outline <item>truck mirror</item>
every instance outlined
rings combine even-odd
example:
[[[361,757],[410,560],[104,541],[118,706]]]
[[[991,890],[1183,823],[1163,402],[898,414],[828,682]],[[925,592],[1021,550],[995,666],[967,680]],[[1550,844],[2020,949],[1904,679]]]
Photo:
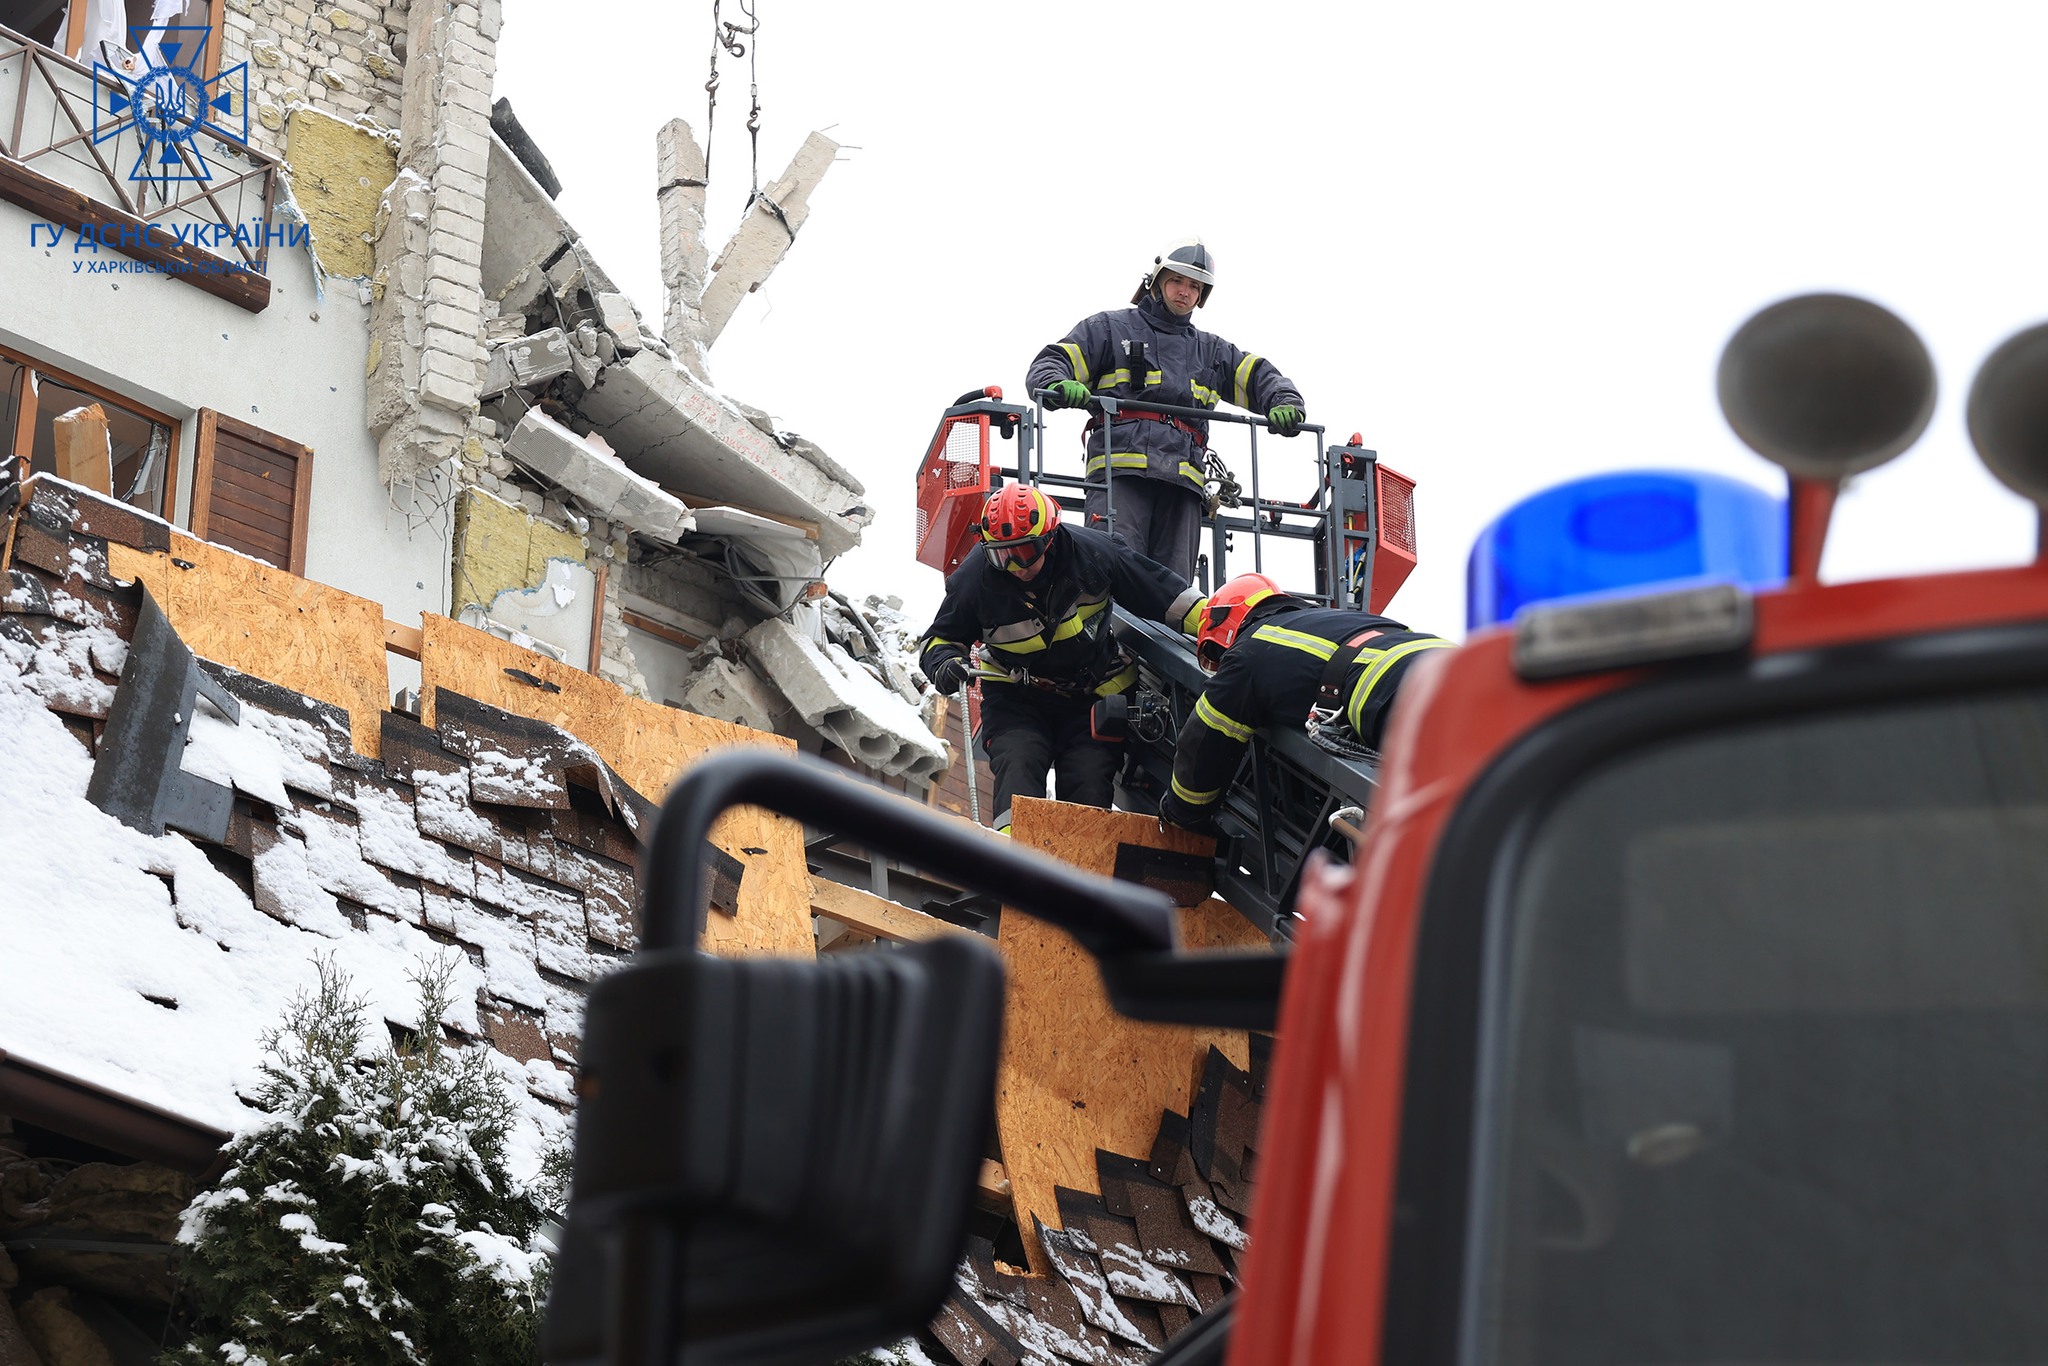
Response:
[[[587,1005],[573,1184],[542,1337],[549,1366],[677,1366],[677,1362],[784,1366],[825,1361],[914,1332],[939,1310],[966,1242],[967,1219],[993,1108],[1004,976],[992,943],[970,934],[830,961],[713,958],[695,951],[706,911],[708,830],[728,807],[751,803],[835,831],[1065,928],[1099,959],[1164,955],[1174,947],[1172,902],[1154,890],[1091,876],[812,761],[737,747],[699,762],[669,795],[647,851],[643,945],[634,962],[597,983]]]
[[[976,1171],[985,1151],[1000,1034],[1002,967],[992,946],[974,937],[951,936],[914,947],[824,961],[719,959],[686,950],[647,955],[598,984],[587,1009],[572,1200],[547,1311],[543,1350],[547,1363],[663,1363],[690,1360],[766,1363],[824,1362],[913,1331],[939,1310],[964,1243]]]

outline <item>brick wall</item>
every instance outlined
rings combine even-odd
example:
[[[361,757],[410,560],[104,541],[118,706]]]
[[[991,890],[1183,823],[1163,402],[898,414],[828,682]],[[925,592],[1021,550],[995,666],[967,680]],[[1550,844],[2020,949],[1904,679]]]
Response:
[[[382,127],[396,130],[400,122],[409,0],[226,0],[223,16],[223,68],[244,60],[249,64],[250,138],[260,150],[282,159],[286,120],[294,105],[306,105],[346,119],[365,118]]]

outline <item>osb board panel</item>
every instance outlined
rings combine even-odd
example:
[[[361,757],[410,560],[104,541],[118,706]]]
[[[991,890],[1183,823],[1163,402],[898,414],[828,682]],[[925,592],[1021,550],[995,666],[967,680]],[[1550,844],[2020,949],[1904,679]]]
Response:
[[[786,738],[629,697],[606,680],[441,616],[423,615],[421,650],[423,721],[432,727],[435,689],[441,687],[498,708],[555,725],[590,745],[627,783],[651,800],[659,803],[680,771],[712,748],[756,743],[794,754],[796,743]],[[809,884],[799,823],[752,806],[730,810],[713,828],[713,843],[744,864],[738,916],[710,913],[703,947],[722,955],[771,954],[814,956]],[[553,691],[521,680],[514,670],[553,686]]]
[[[1029,1230],[1034,1215],[1053,1228],[1060,1226],[1054,1186],[1098,1192],[1095,1151],[1101,1148],[1132,1156],[1148,1155],[1164,1109],[1187,1113],[1193,1101],[1201,1059],[1213,1043],[1239,1067],[1249,1067],[1248,1036],[1242,1031],[1156,1025],[1129,1020],[1112,1010],[1093,960],[1067,933],[1006,908],[997,940],[1010,972],[997,1103],[998,1131],[1020,1229]],[[1211,841],[1178,830],[1162,834],[1154,817],[1107,811],[1023,797],[1013,804],[1013,839],[1105,877],[1113,868],[1119,843],[1207,855]],[[1197,948],[1265,948],[1268,940],[1224,903],[1214,899],[1180,912],[1182,943]],[[1051,1271],[1037,1239],[1024,1238],[1034,1273]]]
[[[118,579],[143,582],[186,644],[200,656],[348,710],[354,750],[369,757],[379,757],[381,715],[388,705],[389,680],[383,640],[383,609],[378,603],[295,575],[173,531],[169,553],[149,553],[109,541],[109,569]]]

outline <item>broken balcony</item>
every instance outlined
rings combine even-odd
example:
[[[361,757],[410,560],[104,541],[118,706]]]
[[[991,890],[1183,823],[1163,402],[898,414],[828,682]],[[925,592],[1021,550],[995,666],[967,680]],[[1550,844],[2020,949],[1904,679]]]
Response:
[[[0,26],[0,194],[49,225],[33,245],[72,250],[84,261],[126,257],[253,311],[268,305],[268,251],[287,231],[276,223],[281,171],[278,163],[205,123],[187,138],[147,139],[137,125],[136,85],[103,66],[74,60]],[[211,100],[227,96],[227,106],[215,115],[224,126],[245,127],[247,105],[240,85],[223,78],[200,82]],[[111,55],[144,72],[144,59],[123,53]]]

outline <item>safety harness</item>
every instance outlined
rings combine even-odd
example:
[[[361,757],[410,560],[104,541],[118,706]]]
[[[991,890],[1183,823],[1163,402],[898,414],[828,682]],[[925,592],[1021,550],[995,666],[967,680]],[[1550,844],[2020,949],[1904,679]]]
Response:
[[[1385,628],[1373,627],[1362,631],[1336,645],[1320,676],[1316,696],[1305,722],[1312,730],[1335,723],[1344,717],[1346,708],[1344,682],[1351,667],[1371,640],[1387,633]]]
[[[1176,416],[1149,410],[1121,406],[1114,420],[1136,419],[1157,421],[1170,425],[1192,440],[1206,452],[1207,446],[1205,434],[1190,423]],[[1084,436],[1092,436],[1103,424],[1104,419],[1102,413],[1095,413],[1089,420],[1084,429]]]
[[[1241,505],[1241,486],[1213,449],[1207,445],[1206,435],[1192,424],[1178,417],[1152,410],[1121,407],[1115,420],[1131,419],[1159,421],[1172,427],[1193,441],[1201,453],[1206,516],[1214,516],[1219,507],[1237,507]],[[1084,429],[1084,445],[1104,424],[1104,415],[1098,411],[1090,417]]]

